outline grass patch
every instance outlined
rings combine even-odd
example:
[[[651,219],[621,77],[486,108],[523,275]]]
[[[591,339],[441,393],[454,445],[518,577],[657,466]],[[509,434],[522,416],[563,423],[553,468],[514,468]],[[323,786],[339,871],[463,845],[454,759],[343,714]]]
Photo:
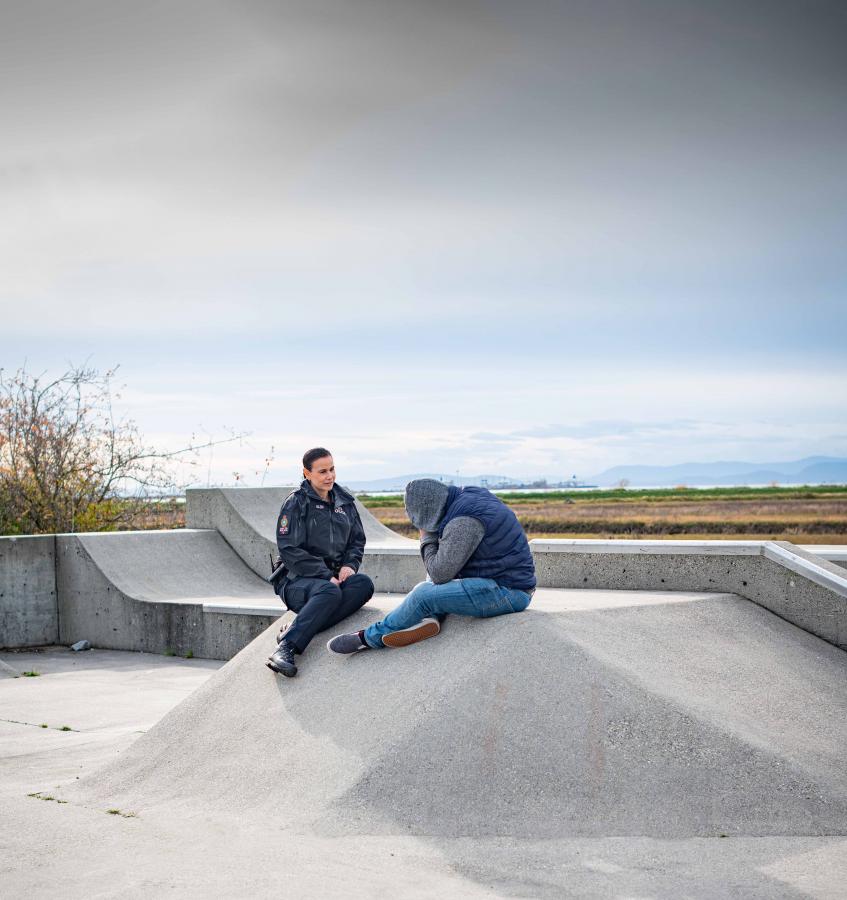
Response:
[[[606,501],[623,502],[671,502],[705,501],[717,499],[732,500],[760,499],[811,500],[824,497],[847,499],[847,485],[834,485],[747,487],[691,488],[685,485],[674,487],[649,489],[641,488],[567,489],[544,491],[495,491],[508,505],[558,502],[593,503]],[[181,497],[170,500],[140,504],[134,500],[125,502],[133,515],[121,525],[109,526],[108,530],[176,529],[185,527],[185,504]],[[358,498],[368,509],[403,510],[404,501],[403,494],[358,494]]]
[[[64,732],[67,732],[75,730],[70,727],[71,726],[64,725],[57,729]]]
[[[838,497],[842,500],[847,494],[847,486],[835,485],[785,487],[760,487],[691,488],[684,486],[650,489],[643,488],[575,490],[540,492],[509,492],[496,494],[507,504],[559,500],[569,500],[582,502],[603,501],[638,501],[685,502],[709,500],[815,499],[825,497]]]
[[[110,815],[120,816],[126,818],[135,818],[137,814],[130,812],[126,813],[116,808],[112,808],[105,811]]]
[[[185,659],[190,659],[194,658],[194,656],[193,651],[189,649],[185,655]]]
[[[30,670],[28,671],[24,671],[20,674],[24,677],[40,677],[41,673],[35,670]]]
[[[507,505],[531,503],[548,503],[558,501],[590,502],[610,500],[632,502],[653,500],[671,502],[689,502],[693,500],[723,499],[728,500],[757,499],[814,499],[827,496],[843,498],[847,495],[847,485],[748,487],[692,488],[683,485],[676,487],[648,489],[644,488],[581,489],[573,490],[510,492],[495,492]],[[402,495],[360,494],[358,498],[366,508],[404,508],[404,499]]]
[[[358,494],[357,499],[367,508],[377,507],[384,508],[404,508],[404,497],[402,494],[398,495]]]
[[[737,541],[784,541],[797,545],[847,545],[847,528],[844,533],[831,535],[814,535],[799,533],[787,534],[783,533],[755,534],[745,532],[719,535],[699,532],[685,533],[644,534],[636,533],[595,533],[527,532],[527,539],[532,540],[660,540],[674,541],[679,540],[702,541],[728,540]]]

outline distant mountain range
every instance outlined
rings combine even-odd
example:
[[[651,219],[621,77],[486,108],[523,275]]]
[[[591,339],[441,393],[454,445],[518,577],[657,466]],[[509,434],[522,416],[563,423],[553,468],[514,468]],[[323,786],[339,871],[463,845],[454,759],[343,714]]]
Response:
[[[369,492],[392,491],[403,490],[409,481],[422,478],[429,478],[462,486],[479,486],[484,483],[488,486],[496,486],[504,482],[512,484],[525,481],[527,479],[517,479],[499,475],[458,476],[441,473],[415,473],[365,481],[347,481],[341,478],[341,483],[346,487],[356,491]]]
[[[822,483],[847,484],[847,458],[814,456],[790,462],[773,462],[769,463],[730,461],[707,463],[686,463],[669,466],[617,466],[578,480],[604,487],[615,486],[625,479],[631,487],[650,486],[768,485],[773,482],[781,484],[818,484]],[[441,473],[416,473],[364,481],[345,482],[346,486],[356,491],[371,492],[403,490],[408,481],[418,478],[431,478],[464,486],[486,484],[493,488],[502,483],[533,483],[534,478],[497,475],[457,476]],[[547,479],[552,483],[569,479],[552,477]]]
[[[633,486],[719,485],[766,485],[771,483],[788,484],[847,483],[847,458],[814,456],[795,461],[766,463],[729,461],[710,463],[687,463],[670,466],[619,466],[608,469],[590,478],[592,482],[602,486],[616,485],[624,478]]]

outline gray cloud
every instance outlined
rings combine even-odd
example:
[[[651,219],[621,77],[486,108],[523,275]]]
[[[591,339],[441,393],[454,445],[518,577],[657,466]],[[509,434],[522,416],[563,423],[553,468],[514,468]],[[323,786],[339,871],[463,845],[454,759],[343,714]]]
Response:
[[[527,439],[554,439],[559,438],[592,439],[617,436],[646,435],[658,435],[664,433],[678,434],[691,432],[698,429],[698,423],[691,420],[683,420],[647,422],[620,421],[608,421],[592,421],[569,425],[559,424],[542,425],[501,434],[493,432],[478,432],[469,436],[472,440],[490,444],[511,444],[520,443]]]
[[[672,416],[717,417],[738,409],[755,373],[787,373],[776,400],[760,377],[750,395],[800,422],[811,401],[843,413],[835,378],[843,377],[847,230],[847,18],[840,3],[617,0],[443,2],[214,0],[32,2],[0,2],[0,299],[2,360],[84,358],[93,353],[131,361],[140,380],[155,366],[165,384],[182,383],[183,367],[192,371],[194,389],[243,375],[245,364],[263,361],[249,372],[312,400],[313,383],[291,376],[312,361],[317,337],[333,341],[320,378],[349,387],[348,405],[365,393],[384,417],[404,392],[407,417],[422,409],[435,431],[472,413],[471,442],[518,452],[562,440],[635,442],[663,434],[708,441],[709,435]],[[356,380],[363,369],[398,374],[390,390]],[[643,381],[647,394],[615,389]]]

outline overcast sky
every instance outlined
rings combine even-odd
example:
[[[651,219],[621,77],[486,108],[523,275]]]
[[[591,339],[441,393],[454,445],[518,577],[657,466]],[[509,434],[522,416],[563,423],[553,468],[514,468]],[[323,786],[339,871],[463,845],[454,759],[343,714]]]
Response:
[[[231,482],[237,470],[253,485],[272,444],[276,459],[268,481],[291,482],[304,448],[321,443],[335,451],[342,481],[417,471],[585,477],[613,464],[727,460],[775,461],[815,454],[847,455],[847,10],[838,2],[607,2],[402,2],[243,0],[0,2],[0,366],[57,372],[70,363],[121,364],[122,408],[161,447],[182,447],[192,434],[250,433],[203,462],[202,481]]]

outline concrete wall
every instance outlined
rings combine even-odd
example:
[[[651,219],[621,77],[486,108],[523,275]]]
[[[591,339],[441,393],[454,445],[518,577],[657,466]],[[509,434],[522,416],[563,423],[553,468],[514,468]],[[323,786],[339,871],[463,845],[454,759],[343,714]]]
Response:
[[[536,565],[539,586],[548,587],[637,590],[717,591],[744,594],[744,590],[757,569],[752,561],[761,554],[761,542],[628,541],[560,540],[533,540],[531,546]]]
[[[379,550],[365,551],[360,571],[368,575],[373,580],[376,592],[385,592],[405,594],[417,584],[426,579],[426,572],[418,548],[384,548]]]
[[[786,542],[706,541],[643,541],[537,540],[531,542],[540,586],[548,587],[637,590],[707,591],[734,593],[751,600],[807,631],[847,650],[847,577],[842,567]]]
[[[229,659],[283,613],[267,584],[257,578],[215,531],[181,532],[0,538],[0,646],[19,647],[89,639],[96,647],[178,653],[221,659]],[[738,594],[839,647],[847,649],[847,573],[836,563],[788,543],[744,541],[623,541],[565,540],[531,542],[541,587],[701,591]],[[417,549],[398,545],[367,554],[363,566],[380,592],[404,593],[425,576]],[[248,546],[255,532],[243,535]],[[245,544],[235,539],[236,551]]]
[[[0,537],[0,647],[24,647],[51,644],[58,642],[58,618],[55,570],[55,536],[40,536]]]

